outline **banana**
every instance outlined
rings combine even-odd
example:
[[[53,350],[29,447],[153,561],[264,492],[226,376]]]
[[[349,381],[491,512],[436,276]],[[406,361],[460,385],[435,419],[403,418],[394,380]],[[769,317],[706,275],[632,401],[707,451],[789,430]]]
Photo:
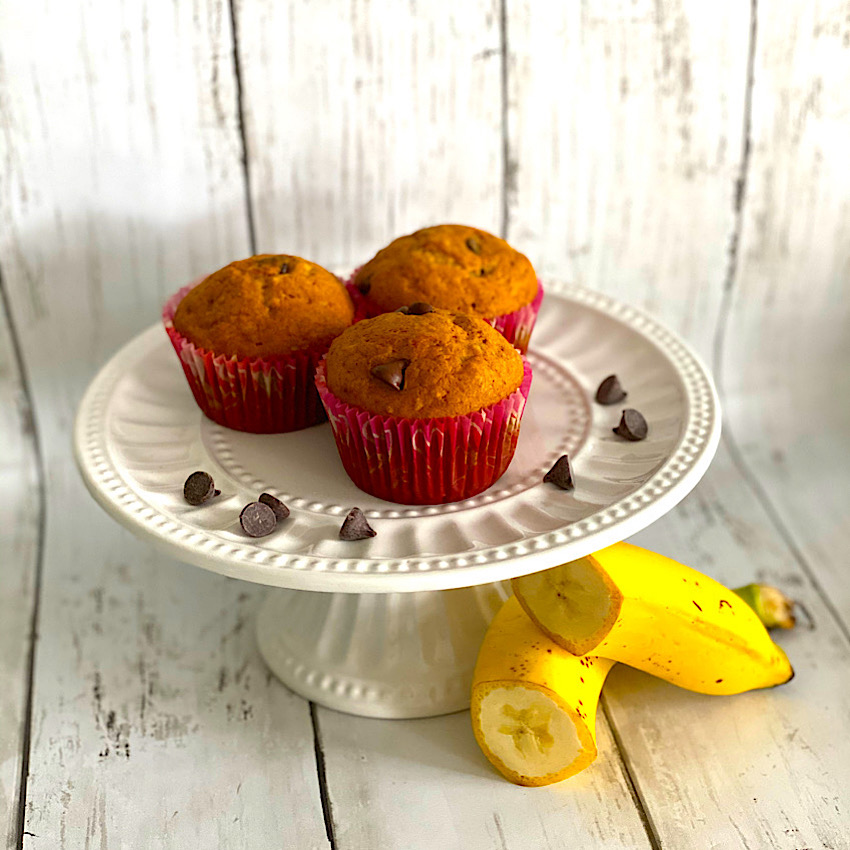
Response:
[[[589,653],[636,667],[684,688],[706,694],[731,694],[787,683],[794,675],[786,655],[771,639],[755,611],[737,595],[714,580],[682,564],[627,543],[619,543],[593,554],[545,571],[512,580],[515,597],[538,627],[558,645],[579,657]]]
[[[794,612],[795,602],[778,589],[768,585],[753,583],[734,590],[756,613],[763,624],[769,629],[775,628],[790,629],[796,625],[796,618]]]
[[[540,786],[566,779],[590,765],[596,757],[595,717],[601,687],[614,661],[590,656],[580,657],[571,654],[542,634],[512,595],[502,607],[490,625],[479,653],[472,686],[471,719],[476,740],[489,761],[509,780],[520,785]]]

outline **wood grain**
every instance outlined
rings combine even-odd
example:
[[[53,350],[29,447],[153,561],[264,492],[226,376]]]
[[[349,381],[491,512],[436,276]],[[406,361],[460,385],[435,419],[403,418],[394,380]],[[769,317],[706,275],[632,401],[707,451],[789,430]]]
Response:
[[[850,177],[846,158],[850,145],[850,2],[785,3],[759,11],[752,110],[751,155],[743,212],[740,259],[722,335],[723,349],[717,363],[728,400],[728,420],[744,466],[759,481],[759,496],[805,568],[824,588],[824,600],[839,613],[850,638],[850,588],[847,581],[847,552],[850,546],[850,455],[846,446],[850,428],[850,285]]]
[[[52,27],[45,31],[22,2],[4,19],[3,106],[8,155],[2,159],[2,269],[32,383],[48,475],[47,525],[24,847],[263,847],[269,834],[290,847],[327,847],[316,771],[309,706],[269,677],[255,650],[250,624],[259,591],[160,558],[106,517],[85,493],[71,458],[70,431],[77,399],[95,370],[117,346],[158,318],[162,298],[190,279],[249,251],[228,6],[213,2],[171,6],[91,3],[51,8]],[[31,45],[37,40],[51,61],[32,62]]]
[[[604,718],[598,722],[599,759],[590,769],[564,783],[543,788],[523,788],[509,784],[491,768],[478,748],[472,734],[468,712],[422,720],[386,722],[345,716],[322,708],[318,714],[327,763],[332,816],[338,850],[379,847],[388,850],[429,850],[435,848],[474,850],[579,847],[647,848],[651,846]]]
[[[19,804],[26,739],[25,733],[30,666],[31,631],[36,595],[41,516],[41,489],[34,424],[13,333],[6,314],[4,297],[0,302],[0,480],[0,549],[1,557],[0,594],[0,680],[4,685],[0,690],[0,838],[5,849],[17,846],[19,835]]]
[[[526,252],[538,268],[644,307],[683,334],[705,356],[711,349],[727,266],[727,254],[734,225],[735,186],[741,160],[750,5],[732,0],[710,4],[674,1],[543,4],[514,0],[508,3],[509,90],[509,240]]]
[[[237,24],[249,169],[258,249],[294,252],[328,265],[360,265],[393,238],[427,225],[449,220],[473,223],[490,230],[499,229],[502,195],[501,85],[499,3],[493,0],[448,4],[423,4],[360,0],[345,4],[299,0],[285,4],[264,0],[237,4]]]

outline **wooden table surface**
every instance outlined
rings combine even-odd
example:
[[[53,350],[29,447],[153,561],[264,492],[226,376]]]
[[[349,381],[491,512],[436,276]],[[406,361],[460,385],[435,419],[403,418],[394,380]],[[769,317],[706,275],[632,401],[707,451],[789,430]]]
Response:
[[[48,3],[9,0],[0,6],[0,830],[6,848],[564,848],[850,848],[850,37],[850,1],[649,0],[551,3],[516,0],[454,2],[203,0]],[[692,496],[634,540],[735,585],[758,579],[776,583],[800,600],[801,625],[778,638],[798,672],[787,687],[728,698],[698,696],[618,667],[604,689],[597,763],[572,780],[542,789],[515,788],[494,773],[475,747],[466,713],[418,721],[380,721],[346,716],[309,704],[272,678],[258,655],[251,626],[263,589],[168,560],[112,522],[86,494],[71,458],[71,426],[76,405],[92,375],[124,341],[156,320],[164,297],[198,275],[259,250],[298,253],[330,266],[359,263],[396,235],[439,221],[465,221],[503,234],[544,272],[594,287],[650,311],[690,341],[712,367],[724,404],[724,435],[715,462]]]

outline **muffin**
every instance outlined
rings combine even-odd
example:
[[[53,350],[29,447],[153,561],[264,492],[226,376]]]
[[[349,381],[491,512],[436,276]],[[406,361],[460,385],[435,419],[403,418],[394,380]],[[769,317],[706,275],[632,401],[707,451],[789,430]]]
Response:
[[[469,226],[446,224],[426,228],[396,239],[354,273],[350,288],[361,315],[374,316],[421,300],[439,308],[468,313],[484,319],[524,353],[526,349],[542,298],[542,289],[530,261],[503,240],[489,233]]]
[[[507,469],[516,447],[522,415],[531,383],[531,368],[515,348],[482,319],[460,312],[431,308],[428,304],[416,303],[403,311],[387,313],[353,324],[335,340],[317,370],[316,384],[330,421],[342,462],[353,483],[374,496],[406,504],[440,504],[468,498],[490,487]]]
[[[353,322],[354,309],[346,288],[332,274],[316,264],[292,255],[260,255],[228,264],[193,287],[185,287],[169,300],[163,311],[163,321],[199,407],[213,421],[237,430],[259,433],[273,433],[297,430],[325,420],[324,412],[313,382],[314,369],[333,339]]]

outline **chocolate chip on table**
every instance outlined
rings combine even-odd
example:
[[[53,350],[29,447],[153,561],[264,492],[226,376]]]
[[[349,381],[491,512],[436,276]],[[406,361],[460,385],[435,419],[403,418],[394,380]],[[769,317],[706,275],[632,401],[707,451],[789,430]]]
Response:
[[[544,482],[551,483],[563,490],[570,490],[574,489],[575,485],[572,477],[572,473],[568,456],[564,453],[555,463],[552,467],[545,475],[543,479]]]
[[[368,275],[360,279],[354,284],[360,293],[364,296],[368,294],[371,288],[371,279]]]
[[[420,302],[415,302],[408,307],[408,313],[411,315],[422,315],[434,312],[434,307],[428,303],[419,301]]]
[[[285,274],[289,273],[290,269],[290,264],[287,262],[283,262],[280,267],[279,272],[281,274]]]
[[[625,409],[622,413],[621,421],[617,427],[613,429],[614,433],[623,438],[630,441],[639,441],[644,439],[648,433],[648,426],[646,420],[640,412],[634,409]]]
[[[376,536],[377,532],[370,526],[364,514],[361,509],[357,507],[353,507],[348,513],[345,518],[339,532],[339,538],[348,541],[353,541],[365,539]]]
[[[272,508],[260,502],[253,502],[246,505],[240,514],[240,525],[246,534],[255,538],[266,536],[276,529],[277,519]]]
[[[374,366],[371,370],[372,375],[394,389],[401,391],[404,387],[405,371],[411,362],[405,359],[401,359]]]
[[[184,484],[183,493],[185,499],[190,505],[198,506],[208,501],[216,496],[220,495],[220,490],[215,489],[214,482],[211,476],[207,473],[203,471],[195,471],[186,480]]]
[[[473,237],[471,237],[466,240],[466,245],[468,249],[477,255],[481,255],[481,245],[479,241]]]
[[[609,405],[618,403],[627,397],[627,392],[623,389],[617,376],[614,374],[605,378],[598,387],[595,397],[596,402],[603,405]]]
[[[263,504],[271,508],[275,515],[277,521],[285,519],[290,515],[290,509],[280,500],[268,493],[264,493],[259,496],[258,501]]]

